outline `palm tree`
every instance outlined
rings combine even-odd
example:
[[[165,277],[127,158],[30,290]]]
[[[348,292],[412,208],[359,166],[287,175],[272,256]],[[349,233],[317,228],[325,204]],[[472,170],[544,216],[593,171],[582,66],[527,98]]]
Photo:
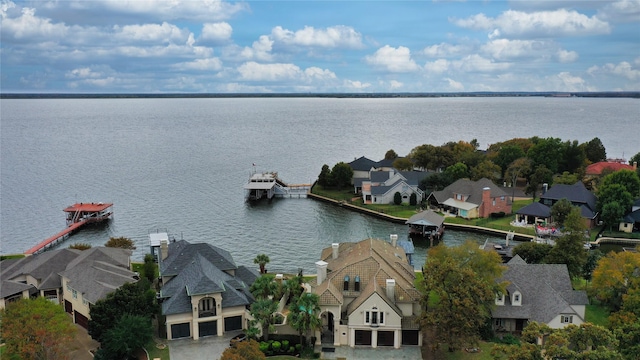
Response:
[[[259,264],[261,274],[265,274],[267,272],[265,267],[267,263],[271,262],[270,261],[269,257],[265,254],[258,254],[254,260],[255,265],[256,264]]]
[[[278,291],[278,283],[274,282],[272,277],[263,275],[257,278],[250,287],[250,291],[253,296],[257,299],[267,299],[271,296],[275,296]]]
[[[254,325],[260,323],[261,328],[264,341],[268,341],[269,331],[274,327],[273,325],[275,321],[275,312],[277,311],[278,303],[274,301],[267,298],[261,298],[256,301],[251,305],[250,312],[254,319],[251,324]]]
[[[320,327],[321,323],[319,316],[320,309],[319,304],[319,298],[317,294],[309,293],[305,293],[294,303],[291,304],[289,308],[288,321],[292,327],[298,331],[300,336],[300,344],[303,344],[303,335],[307,335],[310,330],[314,330]]]

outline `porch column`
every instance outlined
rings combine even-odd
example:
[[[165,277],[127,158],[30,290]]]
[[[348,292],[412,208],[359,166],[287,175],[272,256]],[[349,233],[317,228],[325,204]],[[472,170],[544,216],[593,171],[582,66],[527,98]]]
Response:
[[[340,320],[334,317],[333,333],[334,335],[334,346],[339,346],[341,345],[340,340],[341,335],[339,326],[340,324]]]
[[[355,330],[354,328],[350,328],[349,331],[349,337],[348,342],[350,347],[355,347]]]
[[[371,336],[371,344],[372,348],[377,348],[377,330],[373,330]]]
[[[401,341],[401,335],[400,330],[396,330],[398,329],[394,330],[394,348],[398,349],[399,347],[400,349]]]

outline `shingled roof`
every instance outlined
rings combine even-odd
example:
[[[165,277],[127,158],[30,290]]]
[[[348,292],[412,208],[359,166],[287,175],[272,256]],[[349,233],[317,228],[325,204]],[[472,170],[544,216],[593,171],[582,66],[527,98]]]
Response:
[[[357,159],[356,159],[349,163],[347,164],[355,171],[368,171],[372,168],[376,168],[378,163],[363,156]]]
[[[162,310],[164,315],[184,313],[191,311],[191,296],[207,294],[221,293],[222,297],[221,308],[249,305],[254,300],[249,290],[251,285],[259,275],[255,271],[243,266],[236,267],[232,257],[227,251],[206,243],[192,243],[182,240],[178,242],[169,244],[168,256],[165,260],[161,260],[161,276],[166,277],[172,277],[162,286],[161,295],[163,299]],[[233,270],[234,275],[229,274]]]
[[[543,218],[547,218],[551,216],[550,209],[549,207],[545,205],[538,202],[534,202],[518,210],[515,214],[533,216]]]
[[[469,197],[464,201],[466,202],[478,205],[482,204],[482,193],[484,188],[490,188],[490,195],[492,198],[504,196],[508,196],[508,194],[490,180],[486,178],[482,178],[482,179],[475,181],[468,179],[459,179],[442,190],[433,192],[430,196],[434,197],[438,203],[443,204],[447,199],[454,198],[454,194],[461,194]]]
[[[580,204],[584,204],[593,212],[596,208],[597,197],[587,189],[581,181],[579,181],[572,185],[560,184],[554,185],[545,193],[540,196],[540,202],[544,202],[544,199],[549,199],[555,201],[565,198],[575,205]]]
[[[588,305],[588,299],[585,292],[573,290],[566,264],[528,264],[517,255],[507,263],[507,269],[500,281],[509,281],[507,289],[511,293],[516,289],[521,292],[521,306],[512,305],[510,297],[505,297],[505,306],[495,306],[491,313],[494,318],[528,319],[527,320],[548,323],[560,314],[574,314],[575,312],[570,305]]]

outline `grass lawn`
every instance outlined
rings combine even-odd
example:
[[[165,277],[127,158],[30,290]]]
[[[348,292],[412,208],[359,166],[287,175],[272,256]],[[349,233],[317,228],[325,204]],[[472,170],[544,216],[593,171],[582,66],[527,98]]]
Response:
[[[607,319],[610,313],[605,307],[598,305],[586,305],[585,316],[585,320],[592,323],[596,325],[604,326],[606,327],[608,323]]]
[[[494,360],[490,353],[493,347],[494,343],[481,341],[479,345],[480,352],[474,353],[470,353],[463,350],[460,350],[452,353],[445,350],[443,352],[445,360],[463,360],[467,359],[484,360]]]
[[[165,345],[164,349],[159,349],[156,345],[155,341],[152,340],[145,348],[149,354],[149,359],[154,359],[159,358],[163,360],[169,360],[170,358],[169,351],[169,347]]]

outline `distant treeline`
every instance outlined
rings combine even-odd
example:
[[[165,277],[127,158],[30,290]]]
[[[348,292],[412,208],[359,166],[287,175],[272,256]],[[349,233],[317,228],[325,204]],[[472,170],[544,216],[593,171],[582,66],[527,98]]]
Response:
[[[222,94],[212,93],[160,93],[154,94],[132,93],[4,93],[0,94],[0,99],[62,99],[103,98],[427,98],[450,97],[586,97],[609,98],[640,98],[640,91],[631,91],[629,92],[470,92],[448,93],[272,93],[268,94],[256,93],[226,93]]]

